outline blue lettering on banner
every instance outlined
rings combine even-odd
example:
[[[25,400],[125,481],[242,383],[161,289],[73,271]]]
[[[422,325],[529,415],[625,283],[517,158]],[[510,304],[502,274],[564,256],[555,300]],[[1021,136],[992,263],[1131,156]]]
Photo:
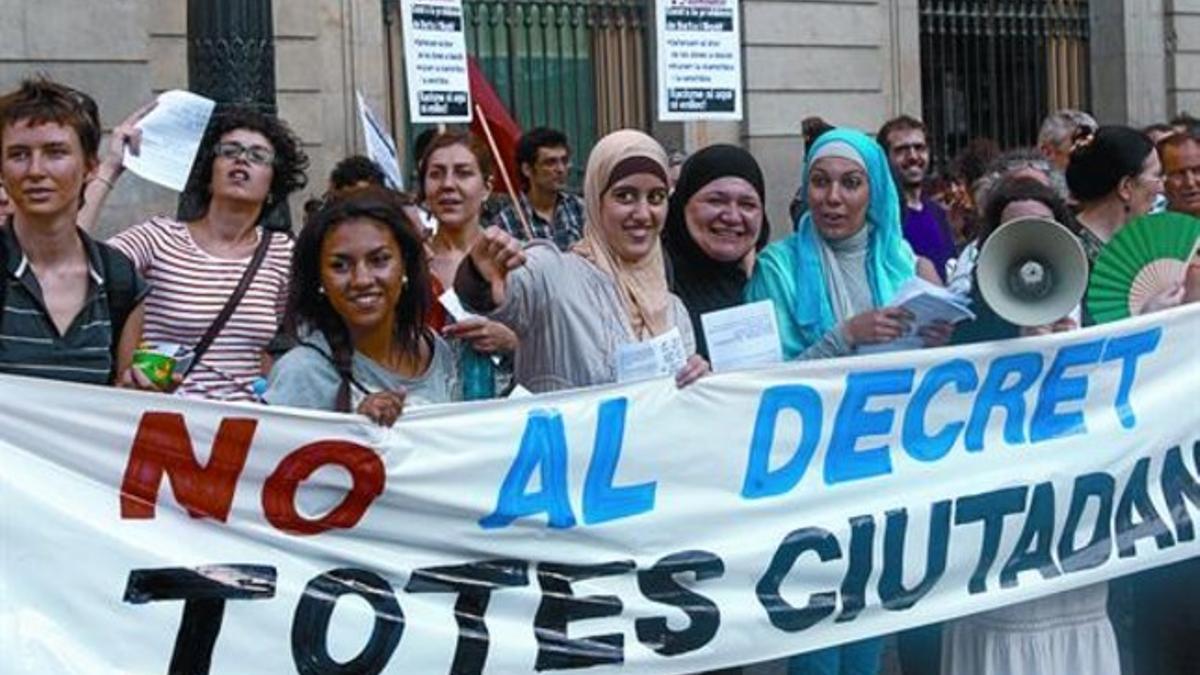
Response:
[[[1004,439],[1010,446],[1025,443],[1024,422],[1026,408],[1024,394],[1035,382],[1042,369],[1042,356],[1036,353],[1019,353],[998,358],[992,362],[973,407],[965,438],[965,446],[968,451],[979,451],[983,449],[985,433],[993,408],[1002,407],[1006,414],[1003,430]],[[1016,381],[1006,387],[1005,382],[1015,373]]]
[[[1132,429],[1136,424],[1136,418],[1129,401],[1130,395],[1136,375],[1136,365],[1139,358],[1155,351],[1161,340],[1162,328],[1160,327],[1134,334],[1111,338],[1105,345],[1102,361],[1107,362],[1120,359],[1122,363],[1122,373],[1114,405],[1121,424],[1128,429]]]
[[[613,482],[621,451],[628,400],[624,397],[605,401],[600,406],[593,454],[589,467],[583,493],[583,516],[586,524],[594,524],[644,513],[654,509],[656,482],[614,488]]]
[[[563,418],[557,410],[535,410],[530,412],[517,455],[501,486],[495,511],[478,522],[485,530],[505,527],[518,518],[543,512],[547,514],[549,526],[553,528],[568,528],[574,526],[576,521],[570,506],[567,483],[567,450]],[[535,470],[540,471],[540,490],[529,494],[526,490]]]
[[[927,408],[939,391],[952,383],[959,394],[971,393],[979,386],[979,379],[973,364],[965,359],[954,359],[931,368],[926,374],[910,401],[905,414],[902,430],[902,445],[908,454],[918,460],[928,462],[939,460],[951,450],[965,426],[963,421],[947,423],[942,429],[931,435],[926,433],[925,422]]]
[[[889,445],[882,445],[856,450],[857,439],[868,436],[890,434],[894,422],[895,410],[890,407],[880,410],[867,410],[866,405],[872,396],[908,394],[913,388],[914,369],[850,373],[847,377],[847,386],[835,418],[834,429],[824,464],[824,479],[826,484],[833,484],[887,474],[892,470]]]
[[[1089,382],[1086,375],[1067,378],[1064,373],[1070,367],[1098,363],[1103,347],[1102,339],[1088,342],[1068,346],[1059,350],[1042,383],[1030,425],[1030,442],[1036,442],[1086,433],[1086,424],[1082,410],[1067,412],[1056,412],[1058,404],[1073,401],[1085,401]]]
[[[822,404],[819,394],[810,387],[801,385],[774,386],[763,392],[756,418],[750,448],[746,474],[742,490],[742,497],[752,499],[776,495],[788,492],[800,481],[807,469],[820,439],[822,423]],[[800,414],[801,436],[794,453],[785,465],[771,472],[769,464],[778,416],[784,410],[790,409]]]

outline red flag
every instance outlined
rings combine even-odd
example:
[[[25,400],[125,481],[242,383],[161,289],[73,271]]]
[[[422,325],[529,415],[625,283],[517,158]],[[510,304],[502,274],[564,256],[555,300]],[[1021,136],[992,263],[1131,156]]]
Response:
[[[516,143],[523,132],[505,106],[473,56],[468,56],[468,65],[470,90],[473,103],[481,107],[486,117],[500,155],[497,162],[502,162],[513,182],[512,188],[516,192],[520,192],[520,175],[515,160]],[[477,114],[471,124],[471,131],[480,138],[486,137]],[[506,191],[497,168],[495,190],[502,193]]]

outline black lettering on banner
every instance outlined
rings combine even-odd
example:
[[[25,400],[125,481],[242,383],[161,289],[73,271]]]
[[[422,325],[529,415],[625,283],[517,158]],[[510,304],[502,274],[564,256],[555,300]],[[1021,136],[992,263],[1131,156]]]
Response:
[[[1112,514],[1115,489],[1115,479],[1107,473],[1092,473],[1076,477],[1066,520],[1058,543],[1058,555],[1063,572],[1068,574],[1093,568],[1105,563],[1111,555],[1112,543]],[[1079,549],[1074,549],[1076,532],[1086,508],[1088,500],[1093,497],[1098,500],[1097,513],[1091,540]]]
[[[291,646],[294,663],[299,675],[373,675],[382,671],[398,645],[404,629],[405,620],[390,583],[371,571],[353,568],[338,568],[321,574],[309,582],[297,607],[291,633]],[[340,597],[351,593],[357,594],[370,604],[375,614],[375,623],[366,645],[356,657],[345,663],[338,663],[328,654],[327,633],[334,608]]]
[[[513,559],[498,559],[458,565],[423,568],[414,570],[404,590],[409,593],[458,593],[454,613],[459,635],[450,672],[459,675],[482,673],[488,654],[489,634],[484,617],[494,588],[528,586],[527,561]]]
[[[1178,445],[1168,450],[1165,457],[1161,478],[1161,487],[1168,507],[1168,511],[1175,527],[1177,541],[1186,542],[1195,539],[1194,525],[1184,500],[1190,502],[1193,508],[1200,509],[1200,480],[1192,476],[1183,462],[1181,449]],[[1196,441],[1193,446],[1193,462],[1200,472],[1200,441]]]
[[[904,576],[905,543],[908,518],[906,509],[889,510],[886,514],[883,569],[879,585],[879,591],[883,607],[892,611],[907,610],[928,593],[942,576],[947,564],[951,508],[951,500],[943,500],[933,504],[931,512],[931,522],[926,554],[926,568],[922,580],[912,589],[905,588],[903,580]]]
[[[842,558],[840,544],[832,533],[819,527],[807,527],[792,531],[786,536],[774,555],[768,568],[756,586],[756,592],[760,603],[767,612],[769,621],[776,627],[789,633],[805,630],[831,614],[836,609],[837,591],[831,591],[812,594],[807,605],[801,608],[794,607],[780,596],[780,587],[784,578],[791,572],[798,557],[807,550],[815,551],[821,562]]]
[[[134,604],[183,599],[184,603],[181,621],[168,671],[173,675],[206,675],[210,670],[214,646],[220,631],[226,601],[268,599],[275,595],[276,570],[272,566],[230,564],[185,568],[138,569],[130,571],[123,601]]]
[[[1149,458],[1142,458],[1136,463],[1119,501],[1115,518],[1116,539],[1119,557],[1124,558],[1136,555],[1136,541],[1146,537],[1153,537],[1160,550],[1172,547],[1175,541],[1167,527],[1160,517],[1148,494],[1148,482]],[[1137,523],[1132,522],[1135,509],[1141,520]]]
[[[538,564],[537,577],[542,590],[542,598],[534,620],[535,635],[539,647],[535,665],[536,671],[583,668],[597,665],[623,663],[623,634],[619,633],[591,636],[578,639],[568,639],[568,625],[571,621],[619,615],[624,607],[618,597],[609,595],[575,596],[571,584],[576,581],[593,578],[625,574],[635,569],[634,561],[617,561],[592,565],[575,565],[551,563]]]
[[[638,583],[641,593],[650,600],[679,608],[686,614],[690,622],[689,627],[677,631],[669,628],[666,617],[641,618],[634,621],[638,640],[662,656],[672,656],[696,650],[709,643],[720,627],[720,610],[714,602],[680,584],[674,577],[679,574],[692,572],[696,582],[724,576],[724,562],[711,552],[690,549],[661,558],[650,569],[638,571]]]
[[[1055,503],[1053,483],[1045,482],[1035,486],[1024,525],[1011,555],[1002,568],[999,577],[1001,588],[1010,588],[1017,585],[1017,577],[1020,572],[1030,570],[1038,570],[1044,579],[1051,579],[1061,574],[1051,552],[1054,532]]]
[[[1003,531],[1003,521],[1006,516],[1022,512],[1025,507],[1025,497],[1028,490],[1028,486],[1020,486],[957,498],[955,510],[955,524],[960,525],[973,522],[983,521],[983,536],[980,555],[977,565],[970,578],[968,588],[970,595],[986,591],[986,577],[995,560]]]
[[[848,557],[850,565],[841,585],[842,610],[834,622],[846,622],[854,620],[865,607],[866,587],[873,568],[874,537],[876,529],[874,517],[869,514],[850,518],[851,534]]]

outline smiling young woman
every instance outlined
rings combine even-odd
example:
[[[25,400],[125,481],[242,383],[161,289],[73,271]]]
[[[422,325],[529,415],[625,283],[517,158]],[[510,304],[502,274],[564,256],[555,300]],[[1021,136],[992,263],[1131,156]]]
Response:
[[[641,342],[678,328],[690,358],[675,378],[681,387],[707,373],[707,362],[694,352],[693,330],[685,306],[667,287],[660,236],[667,209],[667,158],[659,143],[639,131],[621,130],[602,138],[590,154],[585,175],[586,219],[582,240],[567,254],[543,239],[525,247],[499,227],[492,227],[476,240],[455,279],[455,288],[469,309],[482,312],[516,330],[521,342],[513,372],[518,383],[535,393],[615,382],[616,357],[621,344]]]
[[[364,414],[382,425],[392,425],[406,405],[451,401],[454,366],[451,348],[424,323],[430,300],[430,278],[416,225],[407,221],[401,198],[381,188],[366,188],[333,195],[309,217],[296,242],[286,324],[299,342],[273,366],[264,398],[272,405],[285,405]]]

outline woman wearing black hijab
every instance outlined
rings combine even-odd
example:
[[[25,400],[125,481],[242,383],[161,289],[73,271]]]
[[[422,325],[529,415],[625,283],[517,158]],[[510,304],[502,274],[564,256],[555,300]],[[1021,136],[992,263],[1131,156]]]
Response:
[[[683,300],[695,330],[698,353],[709,358],[700,318],[705,313],[738,305],[743,302],[743,291],[753,270],[756,255],[770,240],[769,226],[764,208],[765,192],[761,169],[755,159],[741,147],[723,144],[710,146],[694,154],[683,164],[678,181],[670,198],[664,233],[664,248],[668,258],[668,274],[671,290]]]

